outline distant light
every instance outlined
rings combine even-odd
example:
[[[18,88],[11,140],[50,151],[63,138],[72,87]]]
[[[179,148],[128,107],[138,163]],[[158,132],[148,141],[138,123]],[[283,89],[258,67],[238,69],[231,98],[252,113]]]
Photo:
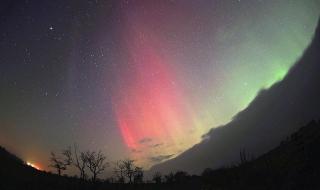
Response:
[[[40,168],[34,164],[33,164],[29,162],[26,163],[26,164],[31,167],[36,168],[34,169],[40,170]]]

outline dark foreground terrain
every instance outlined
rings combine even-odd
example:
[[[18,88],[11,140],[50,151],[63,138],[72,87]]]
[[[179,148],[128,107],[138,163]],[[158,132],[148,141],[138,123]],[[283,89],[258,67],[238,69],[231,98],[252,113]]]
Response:
[[[301,128],[282,142],[279,146],[265,154],[255,159],[244,150],[234,150],[239,152],[239,162],[227,167],[218,169],[206,169],[200,176],[190,175],[185,172],[178,172],[164,176],[161,182],[155,183],[128,184],[112,183],[105,181],[94,183],[87,181],[82,181],[76,178],[57,175],[40,171],[28,166],[20,159],[8,152],[3,148],[0,149],[0,190],[21,189],[40,189],[42,190],[57,189],[61,190],[66,189],[155,189],[260,189],[320,189],[319,181],[320,177],[320,121],[312,121]]]

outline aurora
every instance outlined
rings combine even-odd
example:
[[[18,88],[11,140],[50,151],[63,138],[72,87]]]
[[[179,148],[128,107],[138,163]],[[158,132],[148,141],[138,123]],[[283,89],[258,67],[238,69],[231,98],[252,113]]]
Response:
[[[1,18],[0,53],[0,95],[1,99],[0,114],[0,144],[25,160],[31,161],[44,170],[50,170],[48,160],[49,153],[77,143],[82,150],[101,150],[111,163],[123,158],[131,158],[146,169],[156,164],[177,156],[203,140],[203,135],[212,129],[227,123],[239,112],[247,107],[259,92],[282,80],[304,51],[312,39],[320,11],[319,0],[297,0],[280,1],[274,0],[229,0],[213,1],[209,0],[189,1],[185,0],[137,1],[115,0],[113,1],[82,1],[78,4],[71,1],[46,1],[3,2]]]

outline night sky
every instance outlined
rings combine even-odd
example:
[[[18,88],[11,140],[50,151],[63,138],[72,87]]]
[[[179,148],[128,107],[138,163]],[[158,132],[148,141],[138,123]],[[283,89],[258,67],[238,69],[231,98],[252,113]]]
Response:
[[[0,144],[16,154],[26,161],[33,163],[44,169],[48,169],[50,151],[58,151],[77,142],[82,150],[102,150],[110,162],[130,157],[146,168],[161,161],[174,157],[201,140],[201,136],[212,128],[230,121],[234,115],[247,106],[261,88],[265,88],[282,79],[310,42],[320,13],[320,0],[193,0],[135,0],[27,0],[23,1],[1,0],[0,5]]]

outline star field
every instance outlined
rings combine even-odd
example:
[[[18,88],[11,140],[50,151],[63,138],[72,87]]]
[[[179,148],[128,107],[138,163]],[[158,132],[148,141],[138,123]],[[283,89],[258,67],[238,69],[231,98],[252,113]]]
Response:
[[[43,168],[47,168],[49,152],[62,149],[77,142],[82,149],[102,150],[110,161],[131,157],[146,167],[175,156],[202,140],[201,136],[212,128],[230,121],[235,114],[245,108],[260,90],[268,87],[282,79],[310,42],[319,14],[320,1],[316,0],[305,1],[247,0],[207,0],[193,1],[175,0],[153,1],[135,0],[104,1],[100,0],[62,1],[16,1],[4,0],[0,4],[0,143],[24,159],[37,163]]]

